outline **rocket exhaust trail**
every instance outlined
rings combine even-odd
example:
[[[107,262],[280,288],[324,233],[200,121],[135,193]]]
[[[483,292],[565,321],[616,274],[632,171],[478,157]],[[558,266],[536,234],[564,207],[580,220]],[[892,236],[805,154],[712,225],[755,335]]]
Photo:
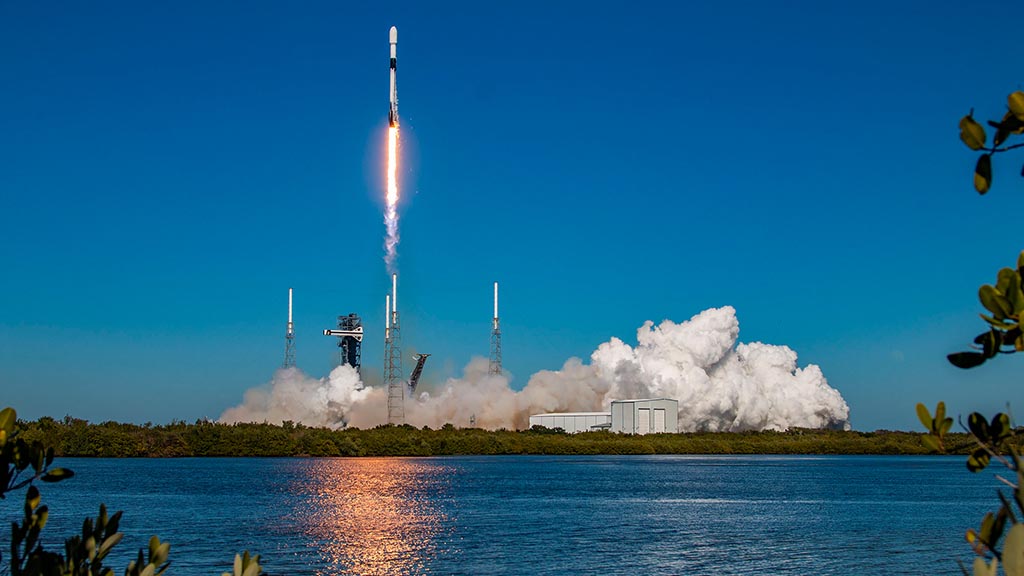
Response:
[[[396,78],[397,56],[397,28],[393,26],[389,31],[390,51],[390,71],[389,118],[387,149],[387,177],[386,206],[385,214],[386,238],[384,243],[385,251],[385,262],[389,273],[394,273],[399,239],[397,205],[398,197],[397,168],[398,156],[397,152],[399,131]]]

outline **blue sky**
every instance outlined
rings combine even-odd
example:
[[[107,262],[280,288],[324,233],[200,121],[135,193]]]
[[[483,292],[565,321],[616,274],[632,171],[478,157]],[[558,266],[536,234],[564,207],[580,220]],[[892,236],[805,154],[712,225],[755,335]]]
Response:
[[[855,429],[916,428],[913,403],[945,399],[957,413],[1024,406],[1020,359],[1009,357],[965,373],[943,359],[983,330],[975,292],[1023,249],[1013,215],[1024,211],[1019,159],[997,158],[994,191],[980,199],[970,186],[974,156],[957,139],[957,120],[973,106],[984,120],[1002,115],[1006,94],[1023,86],[1016,69],[1019,39],[997,31],[1014,3],[905,2],[441,4],[399,1],[371,7],[336,3],[0,3],[0,399],[29,417],[70,414],[92,420],[165,421],[217,416],[251,387],[267,381],[282,359],[287,287],[295,287],[298,364],[310,374],[325,375],[334,360],[334,342],[320,334],[338,315],[356,311],[376,330],[389,284],[382,260],[383,158],[387,103],[387,30],[400,28],[398,81],[402,122],[400,300],[406,349],[433,353],[423,382],[457,375],[473,355],[487,355],[491,281],[501,281],[505,363],[520,388],[535,370],[557,368],[570,356],[584,357],[613,335],[632,343],[643,320],[684,320],[710,306],[734,305],[741,324],[740,340],[790,345],[806,363],[816,363],[849,403]],[[378,378],[383,343],[371,332],[364,347],[364,374]]]

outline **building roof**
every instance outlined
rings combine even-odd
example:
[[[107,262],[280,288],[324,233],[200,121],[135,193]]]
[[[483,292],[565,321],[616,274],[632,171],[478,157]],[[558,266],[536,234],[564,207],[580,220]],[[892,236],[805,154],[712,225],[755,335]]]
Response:
[[[639,402],[662,401],[666,401],[678,403],[678,400],[669,398],[665,398],[654,398],[634,399],[630,399],[612,400],[612,403],[632,403]]]
[[[532,418],[536,417],[549,416],[556,416],[563,417],[567,416],[571,417],[588,416],[605,416],[610,418],[611,414],[610,412],[576,412],[572,413],[550,413],[536,414],[529,416]]]

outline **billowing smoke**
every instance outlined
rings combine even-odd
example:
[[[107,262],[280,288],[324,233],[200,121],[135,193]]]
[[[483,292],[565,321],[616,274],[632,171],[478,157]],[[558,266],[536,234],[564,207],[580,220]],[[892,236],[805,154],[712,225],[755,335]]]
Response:
[[[680,324],[667,320],[656,326],[649,321],[638,329],[637,346],[629,346],[616,337],[598,347],[587,364],[573,357],[560,370],[536,372],[521,391],[512,390],[506,377],[488,374],[487,359],[474,358],[460,378],[453,378],[406,401],[406,422],[415,426],[469,425],[471,420],[480,428],[526,429],[530,414],[567,411],[606,411],[612,399],[663,397],[679,400],[679,431],[783,430],[792,427],[827,428],[849,428],[849,408],[837,390],[830,387],[818,366],[797,367],[797,354],[787,347],[759,343],[737,344],[739,325],[733,307],[707,310]],[[226,411],[221,421],[275,421],[290,419],[313,425],[351,425],[365,427],[386,422],[386,395],[381,388],[362,388],[353,369],[340,366],[327,379],[315,380],[293,370],[280,370],[268,389],[249,390],[243,405]]]
[[[680,324],[666,320],[656,327],[649,320],[637,331],[638,346],[632,347],[615,338],[599,347],[591,356],[597,376],[611,382],[607,399],[620,398],[665,397],[679,400],[679,427],[681,431],[783,430],[793,427],[849,429],[849,408],[837,390],[830,387],[818,366],[797,367],[797,354],[788,347],[759,343],[737,344],[739,325],[734,308],[727,306],[705,311]]]
[[[287,420],[308,425],[335,428],[347,426],[371,427],[386,420],[386,392],[382,389],[363,386],[355,369],[346,364],[333,369],[328,377],[317,379],[307,375],[297,368],[284,368],[277,370],[269,384],[248,390],[241,405],[226,410],[220,417],[220,422],[267,422],[277,424]],[[384,407],[375,411],[374,407]]]

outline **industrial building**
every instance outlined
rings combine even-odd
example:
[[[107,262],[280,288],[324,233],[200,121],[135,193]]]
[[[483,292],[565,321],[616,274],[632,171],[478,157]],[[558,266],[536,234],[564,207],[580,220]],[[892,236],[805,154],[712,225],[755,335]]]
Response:
[[[611,412],[552,413],[531,415],[529,421],[531,427],[538,425],[551,429],[560,428],[569,433],[603,430],[619,433],[629,434],[678,433],[678,400],[662,398],[653,399],[633,399],[611,401]]]
[[[560,428],[569,433],[574,433],[599,430],[607,430],[611,424],[611,412],[582,412],[580,413],[557,413],[530,415],[529,422],[531,427],[538,425],[551,429]]]
[[[653,399],[635,399],[611,401],[611,431],[625,434],[678,433],[678,401],[673,399],[657,398]]]

